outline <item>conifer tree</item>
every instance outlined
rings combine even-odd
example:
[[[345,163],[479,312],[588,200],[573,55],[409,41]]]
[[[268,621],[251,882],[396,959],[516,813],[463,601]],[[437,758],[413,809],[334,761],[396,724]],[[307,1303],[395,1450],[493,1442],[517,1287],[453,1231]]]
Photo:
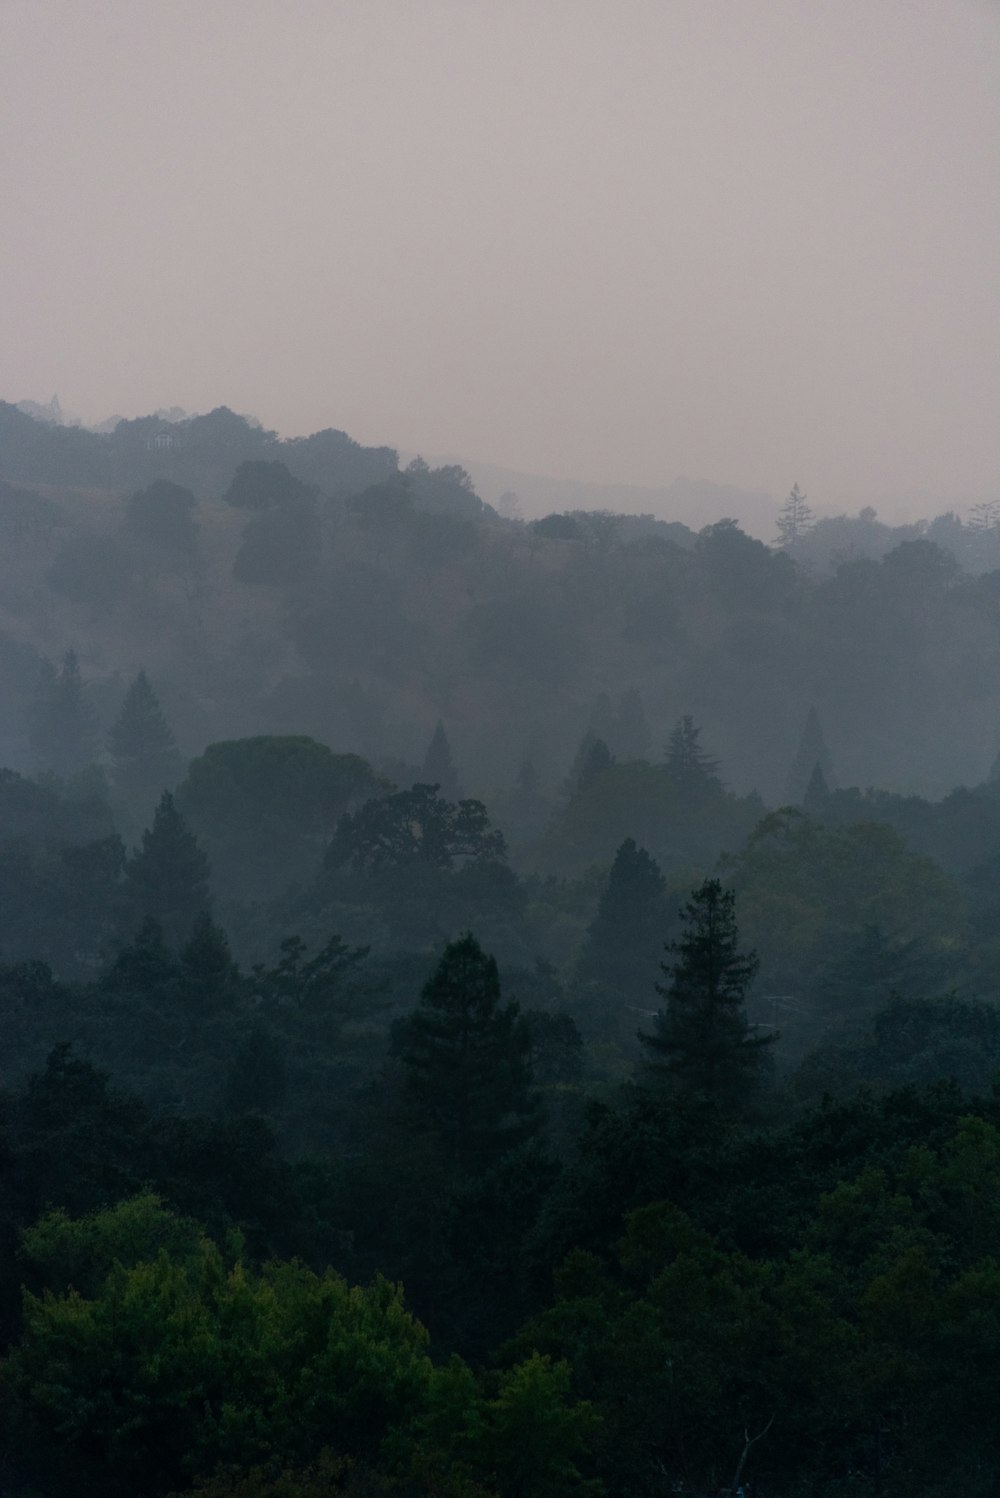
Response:
[[[173,735],[166,721],[155,693],[144,671],[140,670],[126,692],[118,717],[109,734],[109,746],[112,758],[114,792],[132,815],[145,817],[165,790],[171,790],[179,778],[182,764]]]
[[[83,685],[78,658],[72,649],[66,653],[59,673],[50,666],[46,666],[40,693],[34,705],[30,725],[30,744],[38,767],[62,776],[78,774],[95,760],[97,745],[96,722]]]
[[[573,761],[566,789],[569,796],[572,797],[582,792],[607,770],[613,767],[615,760],[606,742],[595,735],[592,730],[588,730],[581,741]]]
[[[718,762],[699,744],[700,728],[696,727],[690,715],[684,715],[677,723],[670,736],[666,749],[665,762],[670,780],[679,791],[689,796],[697,796],[711,789],[721,789],[721,782],[718,772]]]
[[[193,1014],[202,1017],[223,1011],[231,1007],[239,991],[240,975],[224,931],[214,923],[207,909],[196,917],[189,939],[180,952],[181,983],[186,1005]]]
[[[802,805],[807,816],[821,820],[825,812],[830,793],[830,789],[820,763],[816,763],[805,792]]]
[[[459,800],[461,796],[461,785],[452,757],[450,746],[444,729],[443,722],[439,719],[426,752],[420,774],[421,784],[436,785],[443,799],[452,802]]]
[[[649,994],[654,983],[667,915],[664,878],[656,861],[630,837],[619,847],[582,950],[578,966],[578,977],[587,988],[590,1026],[599,1033],[611,1034],[625,1043],[634,1032],[636,1009],[649,1008]]]
[[[437,968],[423,988],[420,1004],[405,1024],[401,1056],[406,1072],[406,1095],[416,1124],[437,1137],[452,1165],[464,1172],[480,1172],[536,1131],[538,1120],[530,1067],[531,1036],[516,1001],[503,1005],[497,963],[469,933],[446,947]]]
[[[661,966],[666,982],[656,990],[667,1003],[657,1016],[654,1033],[640,1035],[649,1052],[652,1070],[666,1081],[677,1098],[713,1108],[729,1117],[745,1113],[760,1079],[765,1050],[775,1036],[754,1034],[745,1012],[746,997],[758,968],[756,954],[740,952],[733,891],[725,891],[717,879],[708,879],[694,891],[682,914],[686,929],[680,939],[665,948],[675,961]]]
[[[813,512],[806,502],[807,496],[799,490],[798,484],[795,482],[782,508],[777,523],[780,547],[789,547],[804,538],[812,528],[814,523]]]
[[[134,853],[128,864],[126,893],[135,923],[151,917],[160,923],[170,944],[176,948],[185,940],[199,916],[211,906],[208,859],[177,809],[172,794],[164,791],[154,816],[152,826],[143,833],[141,848]]]
[[[833,789],[835,784],[831,756],[825,740],[820,722],[814,707],[810,705],[803,728],[796,756],[789,770],[786,789],[786,803],[790,805],[802,805],[815,770],[819,766],[826,791]]]

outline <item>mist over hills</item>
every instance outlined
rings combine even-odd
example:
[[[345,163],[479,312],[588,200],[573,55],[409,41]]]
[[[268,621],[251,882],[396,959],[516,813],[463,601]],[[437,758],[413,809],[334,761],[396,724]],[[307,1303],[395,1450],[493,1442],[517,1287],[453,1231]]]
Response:
[[[723,517],[735,518],[746,532],[765,541],[773,540],[776,501],[773,496],[707,480],[678,477],[662,487],[556,478],[453,455],[448,457],[427,457],[433,463],[460,463],[471,476],[478,493],[495,507],[505,495],[516,494],[522,516],[534,520],[556,510],[605,510],[628,515],[648,514],[662,521],[678,521],[694,529]]]

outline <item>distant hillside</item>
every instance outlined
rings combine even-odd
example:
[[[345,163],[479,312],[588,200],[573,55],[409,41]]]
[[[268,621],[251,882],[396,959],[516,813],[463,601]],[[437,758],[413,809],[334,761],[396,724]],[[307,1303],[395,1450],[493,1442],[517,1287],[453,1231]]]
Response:
[[[604,509],[623,514],[651,514],[658,520],[679,521],[696,530],[725,517],[735,519],[747,533],[767,542],[773,541],[779,502],[771,495],[699,479],[675,478],[669,485],[657,486],[599,483],[539,475],[464,458],[427,458],[430,463],[459,463],[469,473],[480,496],[495,507],[503,494],[516,493],[524,518],[534,519],[555,511]]]

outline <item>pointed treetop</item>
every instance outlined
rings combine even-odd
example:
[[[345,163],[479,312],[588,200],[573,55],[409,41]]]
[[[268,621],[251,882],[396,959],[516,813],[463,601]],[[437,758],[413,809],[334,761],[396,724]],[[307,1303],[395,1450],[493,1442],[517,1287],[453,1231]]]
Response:
[[[821,765],[818,761],[813,769],[803,802],[803,808],[807,815],[818,818],[823,816],[830,793],[830,789]]]
[[[140,669],[126,691],[119,714],[109,733],[109,746],[113,757],[119,764],[166,755],[175,758],[179,764],[174,736],[168,725],[156,695],[144,670]]]
[[[427,749],[421,769],[421,784],[437,785],[443,798],[449,801],[456,801],[460,799],[461,789],[459,778],[454,764],[449,743],[442,720],[439,719]]]
[[[43,667],[40,691],[32,710],[30,730],[31,746],[39,767],[66,776],[77,774],[95,761],[97,747],[96,721],[84,688],[78,659],[74,649],[66,652],[58,674],[47,662]]]
[[[415,1122],[437,1137],[454,1164],[461,1169],[483,1168],[535,1131],[539,1120],[530,1067],[531,1036],[516,1002],[503,1005],[497,963],[469,932],[447,946],[435,971],[424,985],[419,1005],[406,1023],[401,1058],[407,1073],[407,1092]]]
[[[597,780],[603,773],[612,768],[615,762],[606,742],[588,730],[581,741],[574,759],[570,772],[568,788],[570,796],[574,796],[585,790]]]
[[[683,715],[671,733],[666,749],[665,762],[670,779],[677,789],[687,794],[696,794],[712,788],[721,789],[721,781],[718,771],[718,763],[699,743],[701,729],[695,726],[691,715]]]
[[[652,1067],[680,1097],[711,1106],[714,1111],[731,1116],[743,1113],[759,1080],[764,1050],[776,1037],[754,1033],[745,1013],[745,1000],[758,968],[757,954],[740,952],[733,891],[725,890],[717,879],[707,879],[694,891],[682,914],[686,929],[680,939],[666,947],[674,962],[661,964],[666,982],[656,988],[667,1003],[658,1016],[654,1033],[640,1036],[650,1053]]]
[[[835,782],[831,757],[816,710],[811,705],[806,716],[795,759],[789,770],[786,788],[786,803],[790,805],[802,805],[808,790],[816,766],[821,770],[826,792],[833,789]]]
[[[208,860],[177,808],[172,795],[164,791],[154,816],[152,826],[143,833],[141,848],[130,858],[127,874],[127,894],[136,920],[152,917],[162,924],[167,938],[176,947],[187,939],[199,915],[211,907]]]
[[[799,490],[799,486],[795,482],[781,510],[777,523],[779,538],[778,544],[783,547],[791,546],[806,536],[814,526],[814,515],[806,501],[807,496]]]
[[[644,848],[638,847],[634,839],[628,837],[618,849],[600,899],[596,916],[588,929],[588,941],[613,947],[632,944],[637,930],[652,922],[658,926],[660,931],[655,950],[659,950],[666,913],[664,904],[665,880],[657,862]]]

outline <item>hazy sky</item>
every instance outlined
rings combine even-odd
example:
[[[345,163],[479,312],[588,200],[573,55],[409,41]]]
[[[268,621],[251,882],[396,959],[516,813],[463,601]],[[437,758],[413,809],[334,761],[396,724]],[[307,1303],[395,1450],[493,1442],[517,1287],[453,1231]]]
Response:
[[[795,478],[822,508],[894,495],[1000,496],[1000,0],[0,0],[0,399],[59,398],[88,421],[176,404],[198,411],[225,403],[289,434],[337,425],[362,441],[477,458],[557,475],[660,484],[681,473],[785,493]]]

